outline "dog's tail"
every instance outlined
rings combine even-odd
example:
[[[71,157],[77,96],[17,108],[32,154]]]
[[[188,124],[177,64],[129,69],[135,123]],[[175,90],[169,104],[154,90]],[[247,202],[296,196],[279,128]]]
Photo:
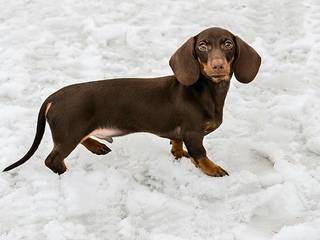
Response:
[[[46,120],[46,116],[47,101],[45,101],[42,105],[39,112],[38,116],[36,133],[33,144],[32,145],[28,152],[26,153],[24,157],[19,160],[11,165],[5,168],[3,171],[8,171],[19,166],[24,163],[34,154],[38,147],[41,141],[45,130]]]

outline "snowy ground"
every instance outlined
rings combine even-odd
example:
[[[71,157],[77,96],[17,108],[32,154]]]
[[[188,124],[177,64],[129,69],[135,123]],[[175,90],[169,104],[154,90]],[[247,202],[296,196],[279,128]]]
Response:
[[[316,0],[297,1],[287,0],[258,1],[254,0],[238,1],[199,0],[195,1],[170,0],[102,1],[57,0],[53,1],[27,0],[0,1],[0,169],[17,160],[27,151],[33,140],[38,109],[47,95],[65,85],[83,81],[117,77],[159,76],[171,74],[168,59],[175,49],[190,36],[210,26],[222,26],[239,35],[257,49],[264,61],[256,81],[248,85],[242,85],[234,79],[226,101],[224,121],[220,128],[206,138],[205,143],[210,157],[229,171],[230,177],[211,178],[204,175],[187,160],[174,161],[170,154],[168,141],[148,134],[137,134],[115,139],[111,153],[105,156],[95,156],[79,145],[66,161],[70,171],[59,177],[51,173],[44,165],[43,161],[52,148],[52,142],[48,127],[39,149],[29,162],[12,172],[0,174],[0,240],[32,239],[36,240],[129,239],[176,240],[186,239],[253,240],[267,239],[280,240],[320,239],[320,76],[320,2]]]

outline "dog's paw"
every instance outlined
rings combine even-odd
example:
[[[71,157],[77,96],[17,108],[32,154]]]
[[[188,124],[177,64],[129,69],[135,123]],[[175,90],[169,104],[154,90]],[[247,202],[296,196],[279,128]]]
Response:
[[[179,159],[183,157],[190,158],[190,156],[187,151],[181,149],[177,150],[173,150],[173,148],[171,151],[172,155],[176,158],[174,159]]]
[[[104,155],[112,151],[111,150],[111,149],[104,144],[100,143],[98,144],[93,145],[95,146],[91,146],[89,150],[93,153],[99,155]]]
[[[207,173],[206,174],[210,176],[217,177],[229,176],[228,172],[224,170],[224,169],[219,166],[216,167],[216,168],[212,170]]]
[[[230,176],[229,175],[227,171],[226,171],[222,168],[211,161],[207,158],[203,158],[196,161],[193,158],[192,161],[196,167],[201,169],[202,172],[209,176],[216,177]]]
[[[88,150],[95,154],[100,155],[104,155],[110,152],[112,150],[109,148],[104,144],[103,144],[96,140],[91,138],[89,138],[82,142],[82,143]]]
[[[45,165],[49,168],[55,173],[59,175],[64,174],[62,173],[66,172],[67,168],[64,162],[64,160],[59,160],[53,161],[52,158],[47,158],[45,161]]]

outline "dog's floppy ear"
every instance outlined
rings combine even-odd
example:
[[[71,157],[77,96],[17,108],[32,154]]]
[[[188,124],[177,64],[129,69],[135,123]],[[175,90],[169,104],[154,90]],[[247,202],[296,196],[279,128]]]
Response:
[[[260,66],[261,62],[261,58],[255,50],[240,38],[237,35],[236,37],[237,53],[237,57],[234,63],[234,68],[233,66],[235,76],[238,81],[242,83],[248,83],[252,81],[255,77],[256,76]]]
[[[192,37],[186,41],[171,57],[169,63],[169,64],[175,75],[178,81],[182,84],[188,86],[193,84],[198,80],[200,72],[199,62],[195,59],[194,44],[195,46],[195,39],[196,38]]]

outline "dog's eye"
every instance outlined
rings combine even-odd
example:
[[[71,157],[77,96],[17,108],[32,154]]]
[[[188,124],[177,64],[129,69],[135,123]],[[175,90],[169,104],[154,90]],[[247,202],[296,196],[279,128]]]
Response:
[[[208,51],[208,48],[206,43],[205,42],[201,42],[198,47],[199,50],[202,51]]]
[[[223,46],[223,48],[229,50],[227,49],[232,49],[233,47],[233,42],[230,40],[226,40]]]

